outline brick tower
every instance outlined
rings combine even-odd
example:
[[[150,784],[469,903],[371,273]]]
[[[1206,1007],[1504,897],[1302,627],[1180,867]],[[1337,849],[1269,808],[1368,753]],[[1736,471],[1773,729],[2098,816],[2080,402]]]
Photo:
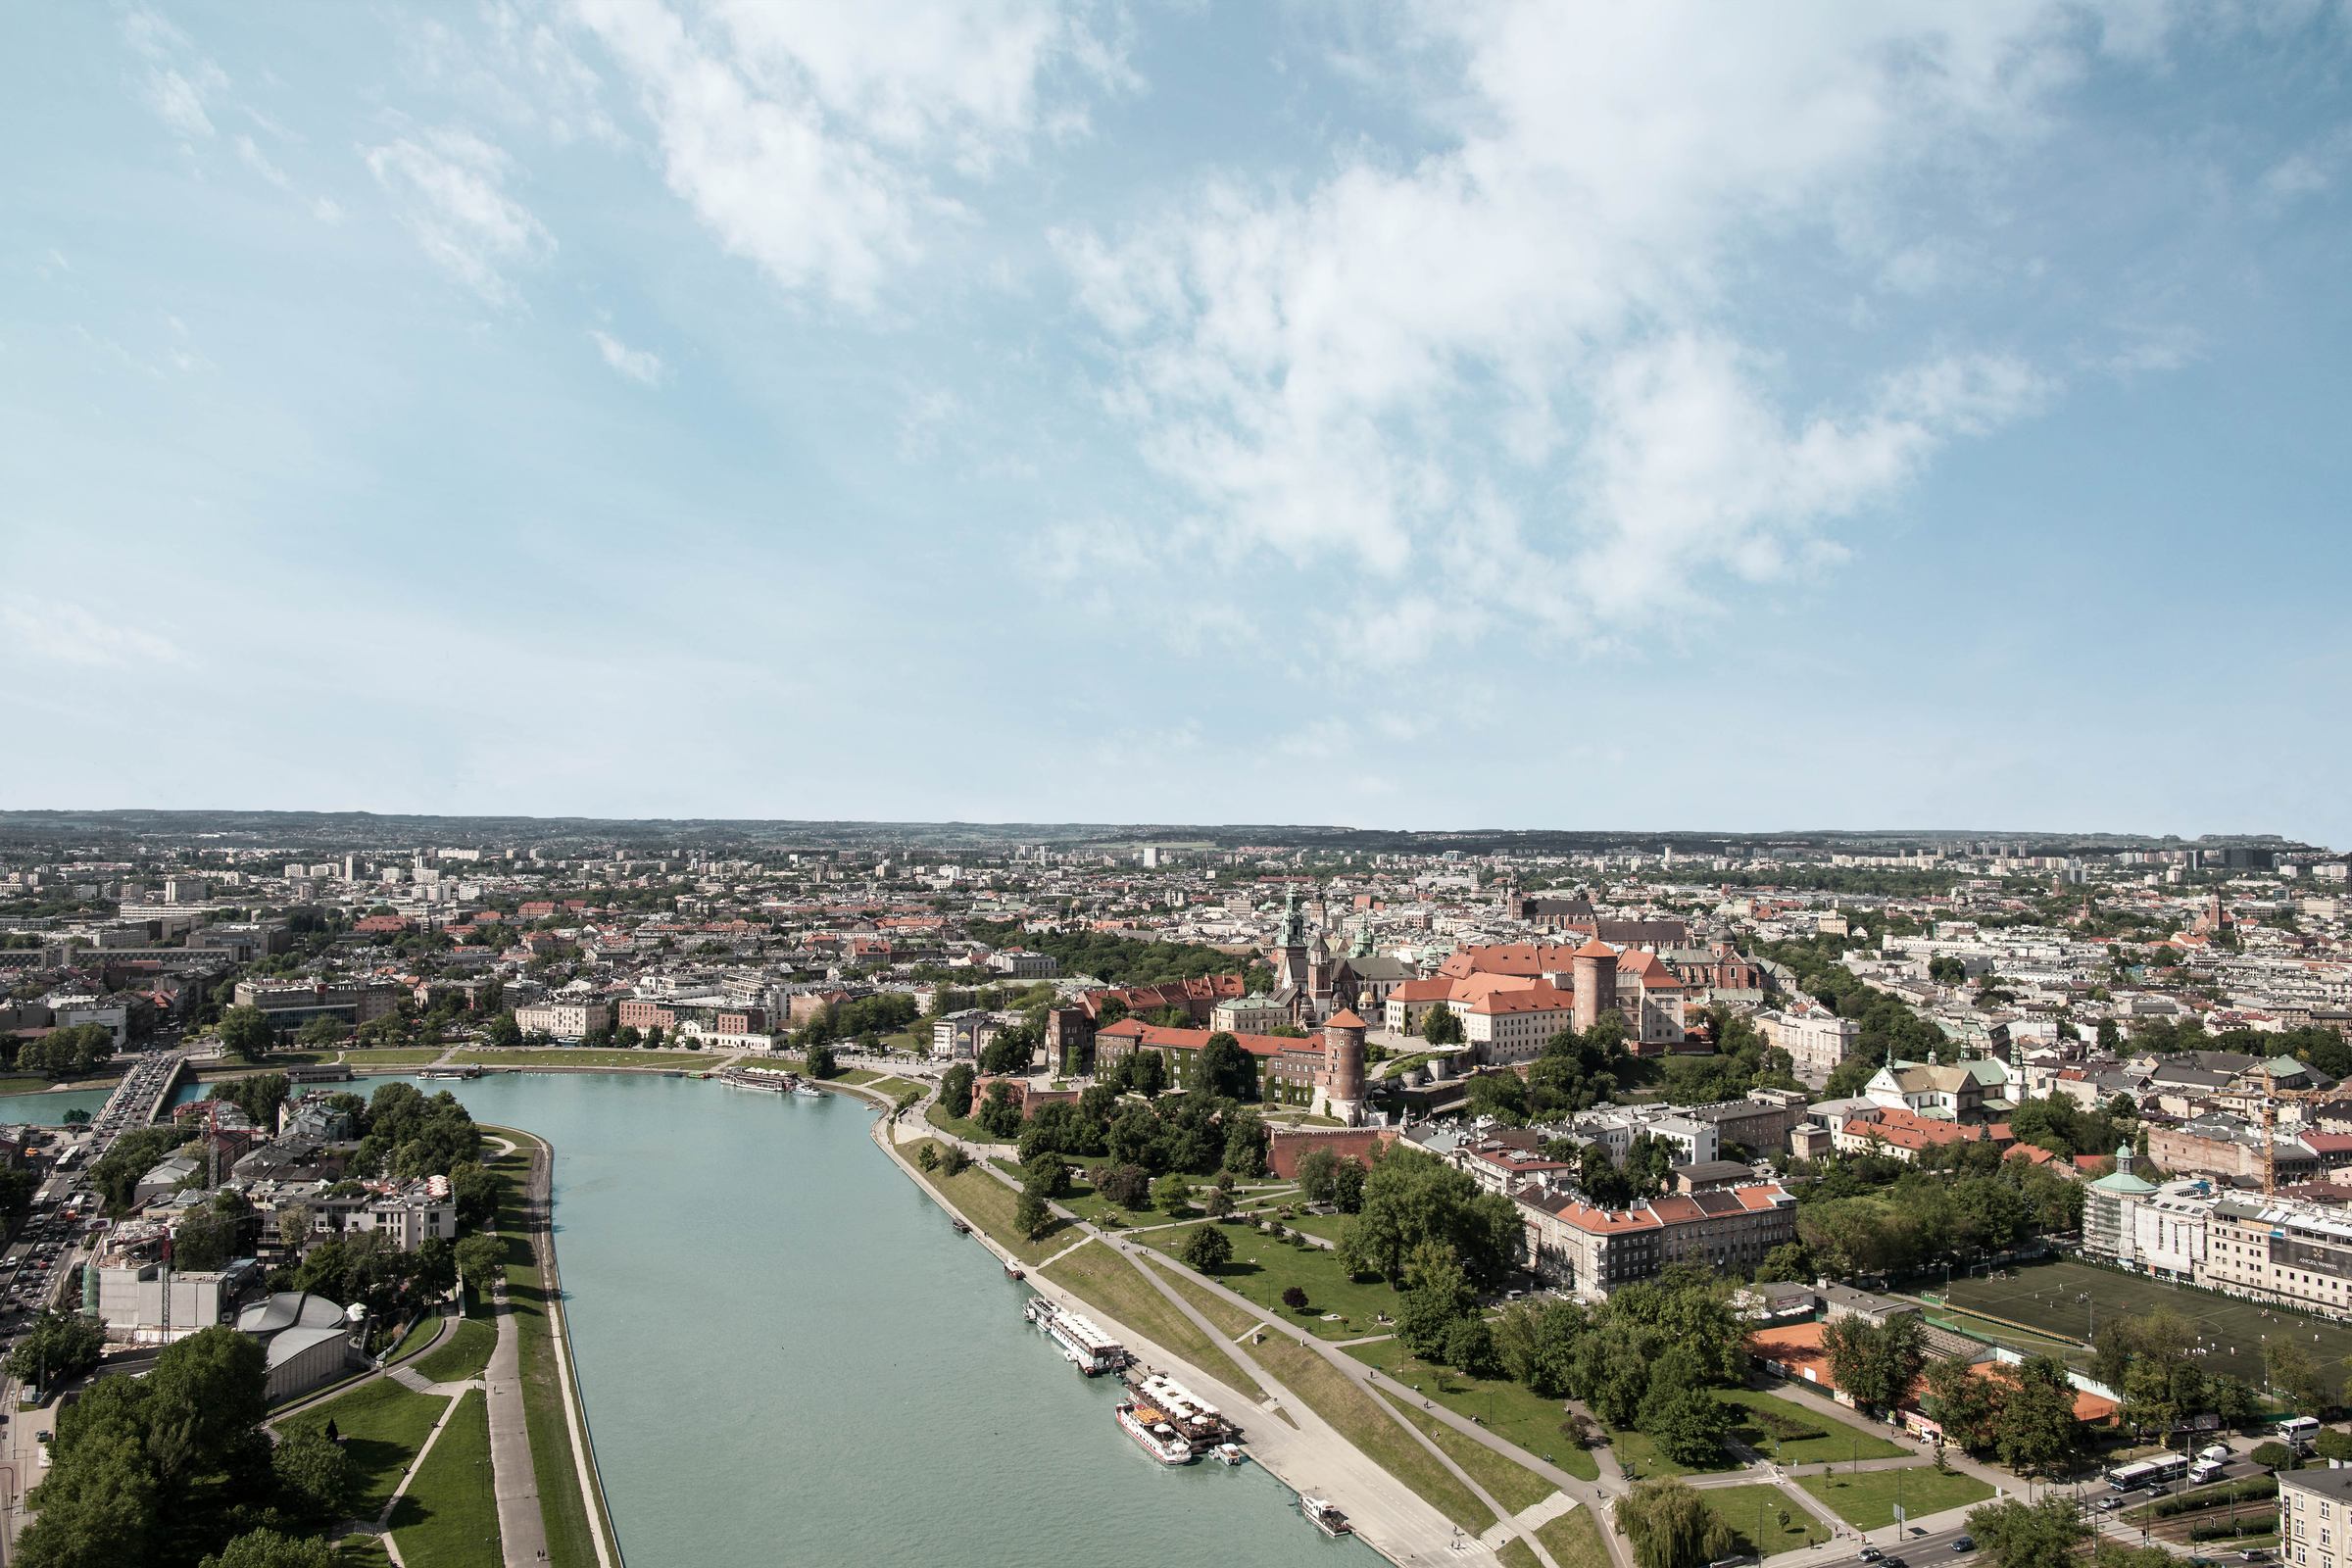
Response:
[[[1571,954],[1574,999],[1574,1024],[1580,1031],[1591,1030],[1601,1013],[1616,1006],[1617,953],[1594,937]]]
[[[1351,1127],[1360,1123],[1364,1100],[1364,1041],[1367,1025],[1352,1010],[1344,1009],[1330,1016],[1323,1029],[1325,1066],[1318,1077],[1313,1110],[1331,1116]]]

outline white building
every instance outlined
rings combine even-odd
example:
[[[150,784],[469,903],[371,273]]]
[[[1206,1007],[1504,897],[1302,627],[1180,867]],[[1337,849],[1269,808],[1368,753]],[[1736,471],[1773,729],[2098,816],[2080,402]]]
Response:
[[[557,997],[516,1008],[514,1014],[516,1026],[525,1033],[542,1032],[558,1039],[580,1039],[591,1033],[612,1028],[612,1009],[604,1001]]]

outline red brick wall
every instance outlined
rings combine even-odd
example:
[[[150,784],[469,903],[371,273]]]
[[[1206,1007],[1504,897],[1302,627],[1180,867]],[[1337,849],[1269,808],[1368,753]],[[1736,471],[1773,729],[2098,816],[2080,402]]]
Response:
[[[1375,1151],[1397,1140],[1399,1134],[1394,1129],[1333,1129],[1275,1130],[1270,1136],[1270,1162],[1275,1175],[1287,1180],[1296,1178],[1298,1159],[1311,1149],[1325,1148],[1369,1166]]]

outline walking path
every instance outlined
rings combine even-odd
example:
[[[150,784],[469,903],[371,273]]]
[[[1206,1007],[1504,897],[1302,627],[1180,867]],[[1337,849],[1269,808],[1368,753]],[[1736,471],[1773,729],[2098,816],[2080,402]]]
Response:
[[[498,1336],[484,1374],[494,1486],[504,1562],[508,1568],[535,1568],[547,1558],[545,1526],[536,1488],[519,1367],[519,1334],[503,1277],[494,1285],[492,1306]],[[486,1225],[484,1234],[496,1234]]]

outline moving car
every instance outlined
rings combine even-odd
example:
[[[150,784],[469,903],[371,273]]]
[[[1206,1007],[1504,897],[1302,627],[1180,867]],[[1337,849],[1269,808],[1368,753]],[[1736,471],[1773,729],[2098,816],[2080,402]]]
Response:
[[[1954,1540],[1951,1544],[1952,1550],[1956,1552],[1968,1552],[1976,1549],[1976,1544],[1970,1536],[1962,1535]]]

